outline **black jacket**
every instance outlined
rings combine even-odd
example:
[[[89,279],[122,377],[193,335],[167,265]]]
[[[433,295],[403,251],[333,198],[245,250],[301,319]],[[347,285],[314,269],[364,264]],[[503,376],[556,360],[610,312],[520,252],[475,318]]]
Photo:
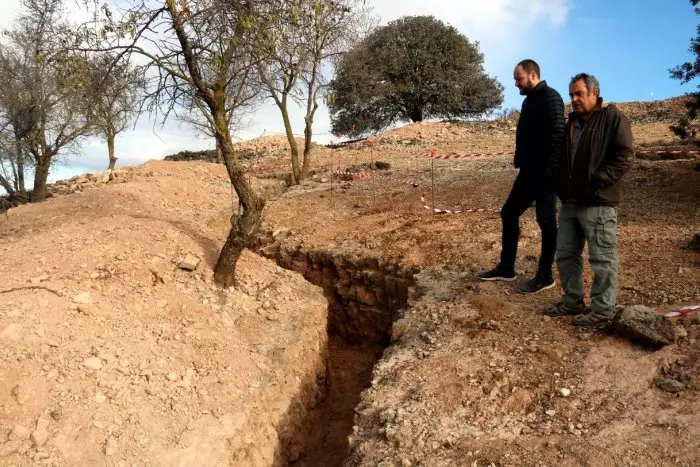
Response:
[[[523,102],[521,112],[516,131],[516,147],[514,161],[514,166],[524,172],[535,173],[550,177],[555,177],[557,173],[557,167],[564,135],[565,122],[564,115],[564,104],[561,96],[556,90],[548,86],[545,81],[540,81],[527,95]]]
[[[631,159],[634,154],[634,143],[630,123],[623,113],[613,105],[605,107],[599,106],[584,125],[573,160],[573,168],[571,162],[571,143],[573,132],[573,112],[569,117],[566,129],[566,138],[562,150],[557,192],[560,199],[566,203],[588,206],[615,206],[619,204],[620,198],[619,181],[631,166]]]

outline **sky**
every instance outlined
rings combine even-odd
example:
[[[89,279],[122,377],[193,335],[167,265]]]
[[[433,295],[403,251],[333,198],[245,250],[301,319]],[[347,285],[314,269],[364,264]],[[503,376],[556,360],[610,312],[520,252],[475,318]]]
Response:
[[[532,58],[540,64],[543,78],[567,100],[569,79],[576,73],[587,72],[596,75],[601,85],[601,96],[607,101],[661,100],[695,90],[695,82],[684,85],[670,78],[668,70],[692,58],[688,49],[700,18],[696,16],[688,0],[497,0],[368,0],[381,24],[406,15],[431,15],[454,26],[471,41],[478,41],[485,58],[485,70],[505,85],[503,108],[520,108],[523,98],[514,86],[512,75],[515,64],[523,58]],[[117,166],[136,165],[151,159],[159,159],[182,150],[197,150],[213,148],[213,142],[199,137],[185,125],[170,120],[163,126],[144,115],[133,129],[118,135],[116,143]],[[107,164],[106,143],[96,138],[86,142],[81,154],[66,154],[50,174],[50,181],[82,173],[103,170]],[[270,102],[261,106],[246,129],[235,133],[237,138],[248,139],[264,135],[283,134],[283,123],[276,106]],[[330,133],[330,122],[327,110],[323,106],[317,113],[314,127],[315,141],[325,143],[334,138]],[[0,0],[0,29],[8,28],[19,11],[20,0]],[[303,118],[300,110],[292,113],[295,134],[303,133]]]

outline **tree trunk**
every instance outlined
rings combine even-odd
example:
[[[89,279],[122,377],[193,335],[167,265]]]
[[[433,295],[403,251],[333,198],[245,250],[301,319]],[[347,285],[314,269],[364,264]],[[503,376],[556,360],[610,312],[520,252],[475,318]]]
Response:
[[[17,169],[18,185],[19,193],[22,197],[27,198],[26,183],[24,174],[25,170],[24,161],[23,159],[19,159],[17,163]]]
[[[302,179],[308,177],[310,169],[312,135],[312,131],[315,112],[318,110],[318,103],[314,101],[309,103],[310,107],[307,107],[307,114],[305,118],[305,122],[304,137],[305,135],[303,158],[303,165],[301,175]],[[310,94],[313,90],[309,90]]]
[[[115,157],[115,132],[110,129],[106,132],[106,136],[108,149],[109,162],[108,169],[111,173],[115,168],[116,162],[118,158]]]
[[[422,110],[423,109],[412,109],[410,113],[410,117],[412,121],[414,123],[423,121]]]
[[[230,134],[226,124],[225,113],[221,110],[220,115],[215,116],[216,127],[216,138],[232,184],[237,194],[243,209],[241,215],[234,214],[231,219],[232,226],[227,239],[223,247],[214,270],[214,282],[218,285],[226,288],[235,284],[235,271],[237,262],[242,252],[258,229],[261,215],[265,202],[261,197],[256,194],[246,179],[243,167],[235,154]]]
[[[310,169],[312,134],[313,116],[305,118],[304,141],[303,160],[303,164],[301,172],[301,179],[304,179],[308,177]]]
[[[303,164],[301,176],[304,178],[308,177],[310,169],[312,129],[313,127],[314,116],[319,106],[316,97],[316,83],[318,66],[321,61],[320,50],[318,50],[319,44],[318,34],[316,39],[317,51],[314,56],[313,64],[310,79],[307,83],[307,92],[306,113],[305,118]]]
[[[221,163],[223,162],[223,158],[222,153],[221,146],[217,140],[215,150],[215,160],[217,163]]]
[[[47,181],[52,158],[52,153],[44,153],[38,158],[35,170],[34,184],[32,198],[35,201],[43,201],[47,195]]]
[[[16,176],[17,188],[20,195],[26,199],[27,197],[25,178],[25,173],[24,155],[20,141],[16,132],[15,133],[16,155],[17,161],[16,162],[17,170],[17,178]]]
[[[19,190],[19,180],[17,172],[17,165],[14,161],[10,160],[10,164],[12,171],[12,182],[14,190],[17,191]]]
[[[11,200],[15,198],[15,191],[11,184],[9,182],[1,173],[0,175],[0,186],[2,186],[7,192]]]
[[[280,107],[285,128],[287,138],[290,145],[292,166],[291,182],[292,186],[298,184],[300,180],[301,172],[299,165],[298,154],[298,147],[293,132],[287,108],[286,95]]]

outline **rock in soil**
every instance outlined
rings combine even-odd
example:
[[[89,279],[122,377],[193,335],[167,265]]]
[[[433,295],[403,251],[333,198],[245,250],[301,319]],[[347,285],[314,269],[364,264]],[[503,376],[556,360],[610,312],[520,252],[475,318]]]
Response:
[[[636,342],[655,348],[659,348],[672,343],[676,341],[676,330],[673,324],[669,318],[658,313],[653,309],[639,305],[633,305],[625,308],[617,314],[613,322],[614,331],[619,334],[623,335]]]

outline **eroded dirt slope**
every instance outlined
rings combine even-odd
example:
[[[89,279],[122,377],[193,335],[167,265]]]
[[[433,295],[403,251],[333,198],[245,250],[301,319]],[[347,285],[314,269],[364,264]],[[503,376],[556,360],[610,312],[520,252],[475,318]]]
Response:
[[[271,262],[246,251],[240,262],[239,287],[224,293],[211,286],[210,279],[232,208],[230,188],[223,167],[212,164],[153,162],[121,174],[122,183],[107,184],[96,189],[10,210],[0,221],[0,446],[0,465],[273,465],[299,449],[298,438],[305,429],[300,414],[314,402],[325,363],[327,302],[319,289]],[[192,272],[176,267],[189,254],[202,261]]]

